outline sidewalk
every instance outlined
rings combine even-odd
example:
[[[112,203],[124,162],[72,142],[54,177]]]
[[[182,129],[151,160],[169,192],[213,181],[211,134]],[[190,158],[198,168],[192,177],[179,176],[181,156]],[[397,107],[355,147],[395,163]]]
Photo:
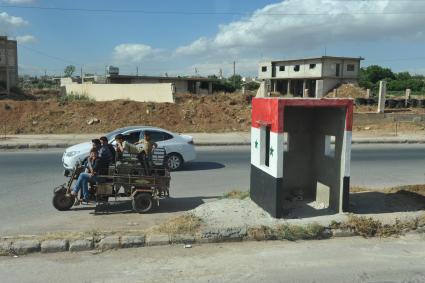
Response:
[[[46,134],[40,135],[8,135],[6,138],[0,137],[0,149],[51,148],[64,148],[83,142],[89,141],[93,138],[101,136],[101,134],[54,134],[52,135]],[[196,146],[227,146],[250,145],[250,132],[233,132],[231,133],[184,133],[193,137]],[[397,136],[386,135],[384,136],[379,136],[361,133],[353,133],[353,144],[370,144],[393,143],[425,143],[425,136],[416,134],[401,134]]]

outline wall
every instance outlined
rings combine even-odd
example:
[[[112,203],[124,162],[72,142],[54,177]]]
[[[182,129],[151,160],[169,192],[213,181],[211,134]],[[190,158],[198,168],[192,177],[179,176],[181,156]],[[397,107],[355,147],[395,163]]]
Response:
[[[269,62],[263,62],[259,63],[258,72],[258,78],[262,79],[267,78],[273,77],[272,76],[272,64],[269,60]],[[267,67],[267,71],[265,72],[262,71],[262,67],[265,66]]]
[[[284,62],[276,62],[274,65],[275,70],[276,78],[321,78],[322,68],[321,61],[319,58],[314,60],[304,60]],[[301,66],[298,72],[294,70],[295,65]],[[280,66],[285,66],[285,71],[279,71]],[[310,69],[310,64],[316,64],[315,68]]]
[[[74,94],[86,95],[98,101],[108,101],[122,99],[127,99],[142,102],[165,102],[174,103],[174,100],[171,83],[156,83],[152,84],[69,84],[64,86],[66,94],[76,93]]]
[[[6,58],[5,53],[7,47],[9,72],[10,88],[16,85],[18,81],[17,54],[17,45],[16,41],[12,40],[7,40],[7,38],[3,36],[0,36],[0,81],[5,82],[7,77],[6,72]]]
[[[328,59],[324,61],[323,66],[323,76],[326,77],[330,77],[337,78],[336,75],[336,64],[340,64],[340,74],[339,78],[357,79],[358,77],[359,70],[360,66],[360,61],[356,60],[338,59]],[[347,71],[347,65],[350,64],[354,64],[354,71]]]

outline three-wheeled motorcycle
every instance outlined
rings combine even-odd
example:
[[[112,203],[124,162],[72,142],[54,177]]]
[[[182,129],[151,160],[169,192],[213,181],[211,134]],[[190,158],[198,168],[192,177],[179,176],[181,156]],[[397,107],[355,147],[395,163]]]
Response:
[[[134,155],[126,154],[122,155],[109,165],[107,174],[99,175],[96,183],[91,183],[89,187],[90,197],[90,201],[95,202],[96,207],[101,204],[108,204],[110,198],[130,198],[132,205],[134,211],[141,213],[149,212],[155,205],[159,206],[159,200],[169,197],[170,178],[170,171],[167,165],[166,159],[166,153],[164,148],[155,148],[152,153],[149,159]],[[76,164],[73,170],[65,170],[64,175],[69,179],[66,183],[55,188],[52,203],[55,208],[60,211],[65,211],[70,209],[79,201],[71,193],[74,183],[85,169],[81,162]]]

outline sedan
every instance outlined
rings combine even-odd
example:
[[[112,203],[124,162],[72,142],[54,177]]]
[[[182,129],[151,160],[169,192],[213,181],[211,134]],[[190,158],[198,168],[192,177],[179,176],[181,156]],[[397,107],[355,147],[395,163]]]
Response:
[[[161,128],[144,126],[129,126],[131,127],[126,127],[115,130],[105,135],[110,143],[114,145],[115,141],[114,139],[117,134],[123,134],[126,141],[134,144],[136,142],[144,138],[144,134],[146,131],[150,132],[151,140],[157,143],[158,147],[164,147],[167,153],[167,160],[169,168],[174,171],[181,169],[184,163],[196,159],[196,154],[192,136],[176,134]],[[77,162],[85,160],[88,156],[89,152],[92,147],[92,142],[85,142],[67,148],[64,153],[62,159],[63,165],[65,169],[72,169]]]

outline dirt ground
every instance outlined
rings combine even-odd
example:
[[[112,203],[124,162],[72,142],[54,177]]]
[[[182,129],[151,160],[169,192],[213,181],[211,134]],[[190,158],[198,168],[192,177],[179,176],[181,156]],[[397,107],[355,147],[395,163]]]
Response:
[[[0,134],[53,134],[106,132],[121,127],[131,125],[150,125],[165,128],[177,132],[218,132],[249,131],[251,123],[251,108],[250,101],[255,93],[246,94],[236,93],[222,93],[214,95],[195,95],[187,94],[175,96],[176,103],[145,103],[125,100],[105,102],[83,101],[61,101],[56,93],[39,92],[27,96],[22,100],[15,97],[0,97]],[[374,134],[383,133],[391,134],[396,131],[412,133],[425,133],[425,123],[421,121],[413,123],[396,123],[387,119],[380,121],[370,121],[362,119],[354,123],[354,131]],[[365,94],[365,90],[349,85],[344,85],[338,88],[338,97],[359,97]],[[377,110],[372,106],[355,106],[355,113],[372,113]],[[425,108],[404,109],[401,114],[425,114]],[[99,122],[88,123],[94,119]]]

